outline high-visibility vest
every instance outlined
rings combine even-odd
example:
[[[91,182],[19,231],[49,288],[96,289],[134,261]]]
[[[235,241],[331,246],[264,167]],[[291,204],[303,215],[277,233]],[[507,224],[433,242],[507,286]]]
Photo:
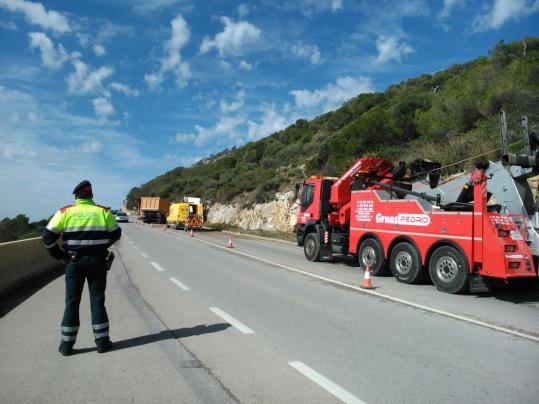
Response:
[[[112,213],[109,209],[96,204],[90,199],[77,199],[74,205],[66,206],[57,211],[48,224],[43,234],[43,240],[46,248],[51,248],[56,244],[56,240],[61,236],[68,251],[103,251],[121,237],[121,230],[116,221]]]

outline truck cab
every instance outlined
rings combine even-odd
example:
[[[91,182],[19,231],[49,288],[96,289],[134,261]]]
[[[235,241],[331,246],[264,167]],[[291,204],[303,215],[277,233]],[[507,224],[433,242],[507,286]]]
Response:
[[[298,217],[297,240],[299,247],[304,245],[306,235],[310,233],[320,233],[321,227],[327,216],[330,211],[329,198],[332,186],[336,179],[331,177],[313,176],[303,182]]]

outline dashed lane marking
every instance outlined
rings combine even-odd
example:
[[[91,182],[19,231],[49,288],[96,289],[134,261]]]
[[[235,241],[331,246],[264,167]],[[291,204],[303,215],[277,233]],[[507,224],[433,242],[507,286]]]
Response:
[[[164,268],[162,268],[159,264],[155,262],[151,262],[151,265],[159,271],[161,272],[165,271]]]
[[[143,252],[139,253],[145,258],[149,258],[149,255]]]
[[[341,387],[334,383],[330,380],[313,369],[303,363],[299,361],[291,361],[289,365],[317,384],[336,397],[345,403],[362,404],[366,403],[360,399]]]
[[[313,278],[332,284],[347,288],[362,293],[378,297],[428,312],[437,314],[446,317],[462,321],[479,326],[536,342],[539,342],[539,336],[534,335],[489,323],[449,312],[409,301],[391,296],[375,291],[362,288],[315,274],[266,259],[243,252],[237,250],[233,250],[219,244],[199,238],[189,238],[221,249],[230,253],[244,256],[274,266],[282,268]]]
[[[229,323],[240,331],[245,334],[254,334],[254,331],[233,317],[216,307],[210,307],[209,309],[217,315]]]
[[[190,289],[189,287],[184,284],[174,277],[169,277],[169,280],[181,289],[185,291],[189,291]]]

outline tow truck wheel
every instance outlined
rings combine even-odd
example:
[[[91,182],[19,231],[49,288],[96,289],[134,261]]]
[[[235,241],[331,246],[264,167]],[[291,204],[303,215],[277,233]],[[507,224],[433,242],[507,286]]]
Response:
[[[409,284],[418,283],[422,282],[425,279],[426,271],[422,270],[419,255],[415,247],[410,242],[401,242],[392,249],[390,257],[390,264],[391,272],[398,281]]]
[[[469,278],[470,274],[467,260],[463,256],[457,249],[451,246],[442,246],[435,251],[432,255],[429,264],[430,277],[437,289],[443,292],[455,294],[467,292],[469,287]]]
[[[310,233],[305,237],[304,246],[304,252],[305,256],[309,261],[316,262],[320,260],[320,241],[317,233]]]
[[[362,268],[369,267],[372,275],[377,276],[386,275],[390,273],[387,267],[385,257],[384,259],[383,249],[381,245],[376,239],[372,238],[368,238],[363,241],[360,246],[358,255],[359,263]]]

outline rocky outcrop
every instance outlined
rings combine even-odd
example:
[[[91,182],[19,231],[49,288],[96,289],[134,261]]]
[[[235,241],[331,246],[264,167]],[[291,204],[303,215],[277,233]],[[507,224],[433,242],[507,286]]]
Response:
[[[210,207],[208,214],[208,222],[212,223],[229,224],[248,230],[257,230],[287,232],[292,231],[297,222],[298,203],[294,200],[294,193],[292,191],[284,193],[277,193],[274,201],[262,204],[256,204],[251,208],[247,209],[243,209],[238,205],[233,205],[215,204]]]

